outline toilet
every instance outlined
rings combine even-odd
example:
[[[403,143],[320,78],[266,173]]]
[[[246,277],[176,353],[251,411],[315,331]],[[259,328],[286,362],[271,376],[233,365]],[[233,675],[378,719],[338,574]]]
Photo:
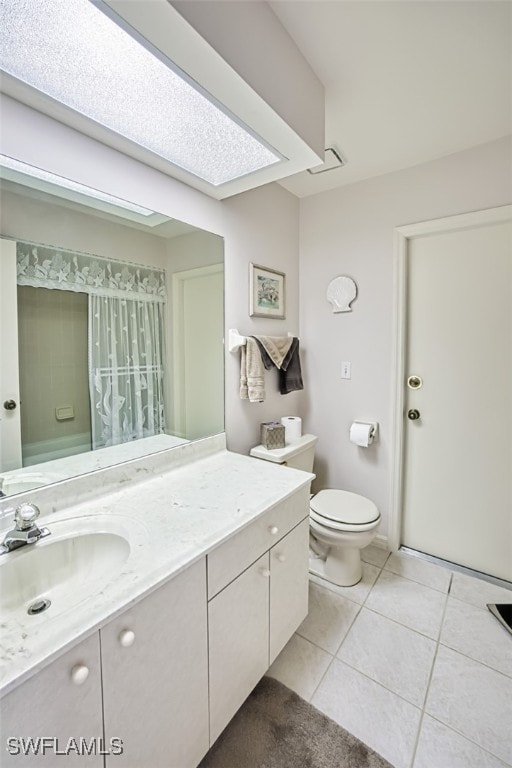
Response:
[[[362,579],[361,549],[369,545],[374,538],[381,518],[379,511],[375,504],[367,498],[347,491],[334,489],[325,489],[312,496],[310,503],[310,572],[338,586],[353,586]],[[249,451],[253,457],[302,470],[312,472],[317,436],[307,434],[281,449],[268,449],[260,444]]]

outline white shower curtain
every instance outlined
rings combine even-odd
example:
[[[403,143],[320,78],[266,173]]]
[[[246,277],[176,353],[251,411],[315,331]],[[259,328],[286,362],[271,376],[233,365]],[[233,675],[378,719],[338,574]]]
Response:
[[[164,303],[156,301],[108,297],[89,294],[89,370],[91,405],[92,439],[94,449],[114,445],[165,432],[164,395]]]

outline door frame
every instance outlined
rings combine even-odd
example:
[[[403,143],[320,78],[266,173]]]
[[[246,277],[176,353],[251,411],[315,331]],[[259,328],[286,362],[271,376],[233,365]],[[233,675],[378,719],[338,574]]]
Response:
[[[439,233],[461,230],[508,221],[512,218],[512,204],[499,207],[476,211],[398,227],[394,231],[394,315],[393,386],[394,398],[392,408],[392,471],[389,511],[388,546],[392,551],[398,550],[401,543],[403,504],[404,424],[407,325],[407,297],[409,240]]]

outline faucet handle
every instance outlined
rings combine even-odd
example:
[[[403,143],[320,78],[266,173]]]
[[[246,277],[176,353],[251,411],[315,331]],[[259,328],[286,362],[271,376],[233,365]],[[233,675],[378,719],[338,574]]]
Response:
[[[35,504],[29,503],[22,503],[17,509],[15,515],[16,530],[26,530],[32,527],[35,521],[40,516],[40,510]]]

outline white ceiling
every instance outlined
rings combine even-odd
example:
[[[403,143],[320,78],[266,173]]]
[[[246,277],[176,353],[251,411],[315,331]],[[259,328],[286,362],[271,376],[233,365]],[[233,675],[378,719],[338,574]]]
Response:
[[[336,147],[347,161],[347,166],[315,176],[302,172],[280,182],[284,187],[301,197],[432,160],[512,133],[512,2],[505,0],[460,1],[416,0],[273,0],[269,4],[324,85],[326,93],[326,146]]]

